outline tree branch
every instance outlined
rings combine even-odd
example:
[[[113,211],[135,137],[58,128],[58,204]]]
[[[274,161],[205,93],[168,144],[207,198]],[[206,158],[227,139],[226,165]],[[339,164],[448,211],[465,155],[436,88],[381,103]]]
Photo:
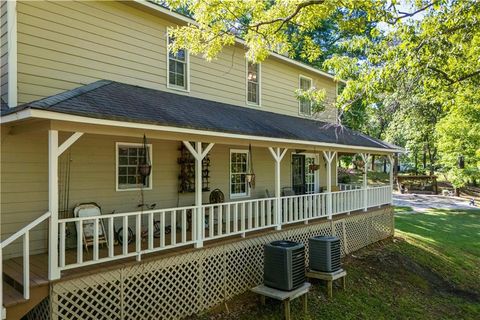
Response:
[[[278,22],[282,22],[275,32],[277,32],[282,29],[282,28],[287,22],[291,21],[294,17],[298,15],[301,10],[309,6],[322,4],[326,1],[324,0],[311,0],[300,3],[297,6],[293,13],[286,17],[281,17],[267,21],[265,21],[259,22],[250,26],[250,28],[254,28],[257,32],[260,27],[264,25],[273,24]]]
[[[424,11],[431,7],[440,1],[434,1],[417,10],[413,12],[409,13],[410,12],[405,12],[399,11],[398,13],[402,15],[397,17],[392,21],[387,21],[388,24],[394,25],[401,20],[405,18],[412,17],[419,13]]]
[[[427,68],[435,72],[440,74],[448,83],[449,81],[449,86],[463,81],[479,75],[480,75],[480,70],[478,70],[454,80],[445,72],[439,69],[434,67],[428,66]]]

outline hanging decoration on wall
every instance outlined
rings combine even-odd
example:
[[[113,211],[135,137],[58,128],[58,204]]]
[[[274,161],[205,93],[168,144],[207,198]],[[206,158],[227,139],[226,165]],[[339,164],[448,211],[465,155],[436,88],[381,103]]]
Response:
[[[151,173],[151,164],[149,152],[147,145],[147,140],[145,134],[143,137],[143,156],[138,165],[138,171],[140,175],[143,179],[143,183],[145,186],[147,179],[147,177],[149,177]]]
[[[248,163],[248,172],[246,175],[246,179],[250,188],[254,189],[255,187],[255,175],[253,167],[252,152],[251,144],[249,144]]]

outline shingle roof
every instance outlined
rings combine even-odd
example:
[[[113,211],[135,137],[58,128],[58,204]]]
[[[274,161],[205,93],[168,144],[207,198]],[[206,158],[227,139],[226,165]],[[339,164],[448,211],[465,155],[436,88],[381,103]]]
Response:
[[[28,108],[94,118],[195,129],[224,133],[231,133],[245,135],[328,143],[386,149],[398,149],[395,146],[334,124],[232,105],[163,91],[145,88],[112,81],[102,80],[72,90],[6,110],[1,111],[2,116]]]

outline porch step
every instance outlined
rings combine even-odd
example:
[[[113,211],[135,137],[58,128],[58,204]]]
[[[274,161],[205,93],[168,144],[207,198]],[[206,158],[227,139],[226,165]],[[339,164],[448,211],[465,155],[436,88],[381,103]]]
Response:
[[[3,303],[4,307],[8,309],[9,308],[20,303],[25,303],[27,300],[24,299],[22,293],[21,293],[16,289],[8,283],[5,281],[3,281]]]
[[[26,300],[23,296],[23,273],[22,258],[16,258],[4,261],[3,262],[3,306],[5,307],[7,319],[20,319],[39,303],[48,296],[49,290],[49,282],[47,276],[41,267],[37,266],[31,261],[30,264],[30,280],[29,284],[30,288],[30,299]]]
[[[3,262],[3,271],[4,279],[11,285],[18,290],[21,291],[23,290],[23,264],[21,258],[13,258],[15,259],[10,259]],[[31,262],[30,265],[30,287],[33,288],[43,286],[48,286],[49,281],[47,275],[43,269],[39,268]]]

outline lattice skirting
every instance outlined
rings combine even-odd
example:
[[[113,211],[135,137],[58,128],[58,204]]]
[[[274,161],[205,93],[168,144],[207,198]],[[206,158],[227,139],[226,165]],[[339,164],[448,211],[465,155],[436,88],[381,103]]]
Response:
[[[287,239],[305,243],[308,263],[308,238],[317,235],[337,235],[341,240],[343,256],[372,243],[393,235],[394,230],[393,211],[391,206],[366,213],[353,214],[338,220],[301,225],[281,231],[207,248],[137,264],[76,279],[59,282],[52,285],[50,299],[43,303],[48,304],[52,319],[179,319],[203,311],[228,300],[262,282],[263,274],[263,245],[274,240]],[[42,319],[45,312],[36,311],[34,319]]]

